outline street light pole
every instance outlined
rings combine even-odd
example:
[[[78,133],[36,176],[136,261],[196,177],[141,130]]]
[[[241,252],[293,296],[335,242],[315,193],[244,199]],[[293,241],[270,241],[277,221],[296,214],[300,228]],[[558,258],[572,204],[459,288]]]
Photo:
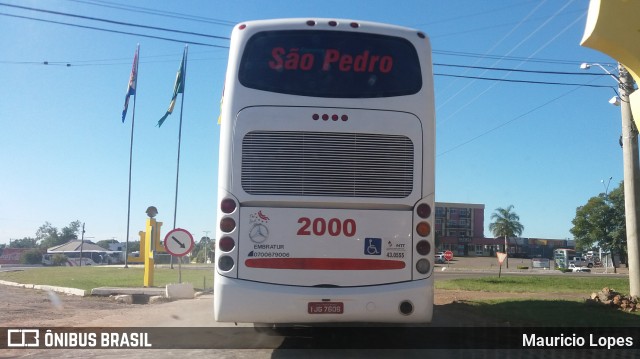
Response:
[[[599,64],[591,64],[583,63],[580,69],[589,69],[592,65],[596,65],[617,81],[619,88],[619,101],[615,98],[611,99],[609,103],[621,106],[622,133],[620,141],[623,150],[624,190],[626,231],[630,292],[630,296],[640,297],[640,255],[638,241],[638,231],[640,227],[638,210],[640,201],[640,168],[638,150],[638,130],[634,123],[629,96],[635,90],[633,78],[622,64],[618,62],[618,77]]]
[[[638,220],[638,203],[640,203],[640,172],[638,150],[638,129],[635,127],[631,111],[629,96],[634,90],[633,81],[629,73],[622,64],[618,64],[619,78],[619,90],[621,102],[622,134],[623,159],[624,173],[624,187],[625,209],[627,242],[630,296],[640,296],[640,254],[638,244],[638,230],[640,227]]]

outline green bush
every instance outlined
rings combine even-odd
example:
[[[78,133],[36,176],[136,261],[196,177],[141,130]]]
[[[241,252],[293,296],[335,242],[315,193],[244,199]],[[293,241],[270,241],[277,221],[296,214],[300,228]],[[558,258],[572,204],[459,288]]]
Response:
[[[526,270],[530,268],[527,266],[517,266],[517,269],[524,270]]]
[[[55,254],[52,258],[52,262],[54,266],[62,266],[66,265],[67,259],[67,258],[65,255],[61,254]]]
[[[30,249],[30,250],[23,252],[20,259],[20,263],[25,264],[38,264],[42,263],[42,253],[37,249]]]

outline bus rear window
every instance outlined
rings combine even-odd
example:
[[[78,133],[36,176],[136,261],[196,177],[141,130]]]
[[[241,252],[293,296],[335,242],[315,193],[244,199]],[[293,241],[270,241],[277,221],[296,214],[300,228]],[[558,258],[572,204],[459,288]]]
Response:
[[[402,38],[375,34],[329,31],[301,30],[303,31],[271,31],[258,33],[251,37],[246,45],[240,65],[239,80],[242,85],[249,88],[285,94],[331,98],[371,98],[410,95],[419,92],[422,86],[422,79],[419,58],[415,48],[408,40]]]

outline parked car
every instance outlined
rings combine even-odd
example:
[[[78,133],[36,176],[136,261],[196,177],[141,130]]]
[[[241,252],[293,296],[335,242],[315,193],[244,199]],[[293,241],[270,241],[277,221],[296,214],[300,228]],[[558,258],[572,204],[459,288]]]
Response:
[[[574,263],[576,267],[586,267],[590,268],[594,267],[594,262],[592,259],[588,259],[584,257],[572,257],[569,261],[568,263],[570,264]]]
[[[443,252],[438,252],[435,256],[435,263],[444,264],[446,261]]]
[[[568,267],[570,269],[575,273],[576,272],[585,272],[590,273],[591,271],[592,270],[588,268],[583,266],[577,266],[573,263],[570,263]]]

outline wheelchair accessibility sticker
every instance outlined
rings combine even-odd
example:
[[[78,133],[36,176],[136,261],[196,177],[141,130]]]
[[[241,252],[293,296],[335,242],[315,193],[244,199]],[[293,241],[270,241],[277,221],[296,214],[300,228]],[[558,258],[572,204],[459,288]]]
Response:
[[[367,255],[381,255],[382,239],[380,238],[365,238],[364,250],[364,254]]]

